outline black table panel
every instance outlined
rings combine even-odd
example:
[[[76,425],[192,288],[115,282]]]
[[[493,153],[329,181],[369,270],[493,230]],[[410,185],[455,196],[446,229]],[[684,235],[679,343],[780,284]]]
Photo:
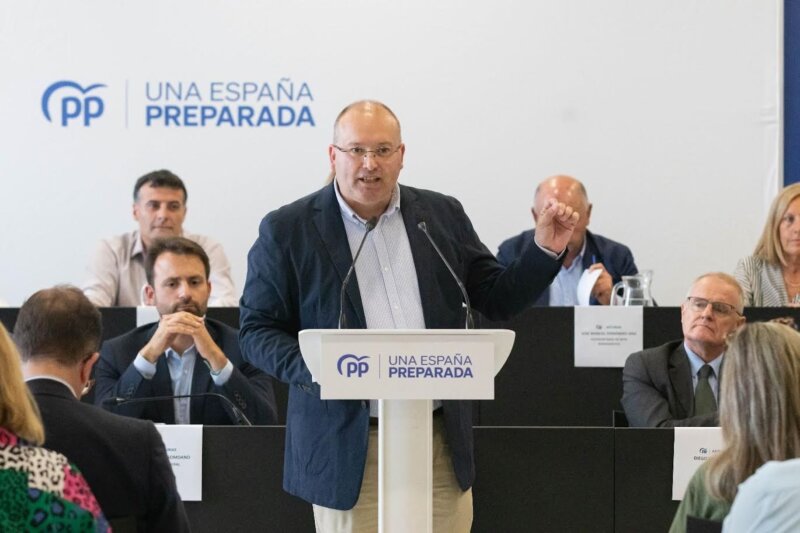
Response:
[[[614,488],[613,477],[613,430],[609,428],[487,428],[475,427],[476,479],[473,491],[474,501],[474,521],[473,532],[477,532],[596,531],[613,531]]]
[[[647,429],[633,428],[614,429],[614,460],[615,528],[616,532],[662,533],[668,530],[680,502],[672,501],[672,482],[674,439],[674,430],[670,428]]]
[[[194,533],[261,531],[295,533],[306,533],[315,531],[311,505],[283,491],[282,486],[285,428],[281,426],[242,427],[228,426],[204,426],[203,431],[203,502],[185,502],[185,507]]]
[[[621,532],[662,532],[667,530],[677,506],[671,499],[673,430],[664,429],[558,428],[494,428],[476,427],[475,435],[477,473],[474,489],[474,532]],[[310,504],[284,493],[281,487],[285,430],[281,426],[243,427],[205,426],[204,431],[204,466],[203,501],[185,503],[194,532],[243,531],[313,532],[313,516]]]

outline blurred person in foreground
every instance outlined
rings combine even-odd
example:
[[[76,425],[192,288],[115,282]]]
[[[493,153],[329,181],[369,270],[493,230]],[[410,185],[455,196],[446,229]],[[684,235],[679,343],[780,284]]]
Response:
[[[791,533],[800,531],[800,459],[791,459],[784,461],[769,461],[759,468],[756,473],[740,484],[730,512],[726,517],[723,524],[723,533]]]
[[[95,532],[110,531],[109,526],[92,491],[80,471],[60,453],[40,447],[45,438],[45,432],[35,403],[23,380],[19,354],[5,328],[0,323],[0,531],[52,531]]]
[[[721,522],[729,512],[740,485],[767,461],[782,461],[800,456],[800,334],[787,326],[775,323],[754,323],[744,327],[730,342],[721,383],[720,424],[725,445],[723,450],[700,466],[690,481],[670,529],[671,533],[685,532],[687,516]]]
[[[763,231],[752,255],[740,260],[733,274],[742,287],[745,298],[745,306],[768,307],[800,305],[800,183],[785,187],[772,202]]]
[[[189,530],[188,522],[162,438],[153,424],[108,413],[100,408],[78,401],[98,357],[98,349],[101,338],[101,316],[97,309],[77,287],[59,286],[38,291],[28,298],[20,309],[14,330],[14,337],[22,357],[27,384],[38,405],[45,428],[45,446],[64,454],[79,467],[94,490],[103,512],[114,528],[125,526],[125,530],[182,532]]]

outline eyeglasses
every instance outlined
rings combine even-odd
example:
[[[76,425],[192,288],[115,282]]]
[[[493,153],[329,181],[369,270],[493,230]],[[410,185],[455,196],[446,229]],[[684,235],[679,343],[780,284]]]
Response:
[[[694,311],[700,313],[704,311],[710,305],[714,313],[721,316],[728,316],[733,314],[741,316],[741,313],[733,306],[724,302],[715,301],[711,301],[707,299],[690,296],[686,298],[690,308]]]
[[[390,146],[380,146],[374,149],[370,150],[366,148],[358,146],[347,149],[334,145],[332,146],[343,153],[347,154],[353,158],[357,159],[365,157],[371,153],[377,158],[385,159],[389,157],[399,150],[402,145],[399,145],[394,148]]]

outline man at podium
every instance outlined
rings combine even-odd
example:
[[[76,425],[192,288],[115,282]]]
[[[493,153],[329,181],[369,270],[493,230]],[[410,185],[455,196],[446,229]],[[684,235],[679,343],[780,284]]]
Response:
[[[364,243],[342,303],[343,320],[349,328],[424,329],[460,328],[466,320],[458,285],[420,227],[421,222],[465,286],[473,307],[492,319],[502,320],[526,309],[556,275],[579,216],[570,207],[551,199],[546,204],[534,235],[513,262],[504,269],[481,242],[458,200],[441,194],[397,184],[405,153],[398,118],[385,104],[363,100],[347,106],[335,120],[333,143],[327,148],[334,180],[318,191],[266,215],[259,228],[259,235],[249,253],[247,278],[241,302],[240,344],[246,360],[290,385],[283,489],[314,504],[316,531],[375,531],[377,527],[377,402],[354,400],[321,400],[319,384],[314,383],[298,349],[298,331],[311,328],[338,328],[342,284],[360,246]],[[433,531],[469,531],[472,523],[472,485],[475,473],[473,451],[472,404],[465,401],[434,401]]]

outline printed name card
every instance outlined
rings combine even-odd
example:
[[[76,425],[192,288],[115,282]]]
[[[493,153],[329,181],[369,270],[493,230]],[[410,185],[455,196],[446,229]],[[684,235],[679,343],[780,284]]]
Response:
[[[701,464],[721,450],[724,445],[721,428],[717,427],[677,427],[674,431],[673,483],[672,500],[682,500],[690,479]]]
[[[161,435],[165,445],[168,458],[172,467],[176,480],[178,491],[183,501],[202,501],[202,445],[203,425],[173,425],[157,424],[156,426]]]
[[[622,307],[596,306],[574,307],[574,355],[576,367],[623,367],[628,356],[632,353],[643,349],[643,307],[639,306]]]

